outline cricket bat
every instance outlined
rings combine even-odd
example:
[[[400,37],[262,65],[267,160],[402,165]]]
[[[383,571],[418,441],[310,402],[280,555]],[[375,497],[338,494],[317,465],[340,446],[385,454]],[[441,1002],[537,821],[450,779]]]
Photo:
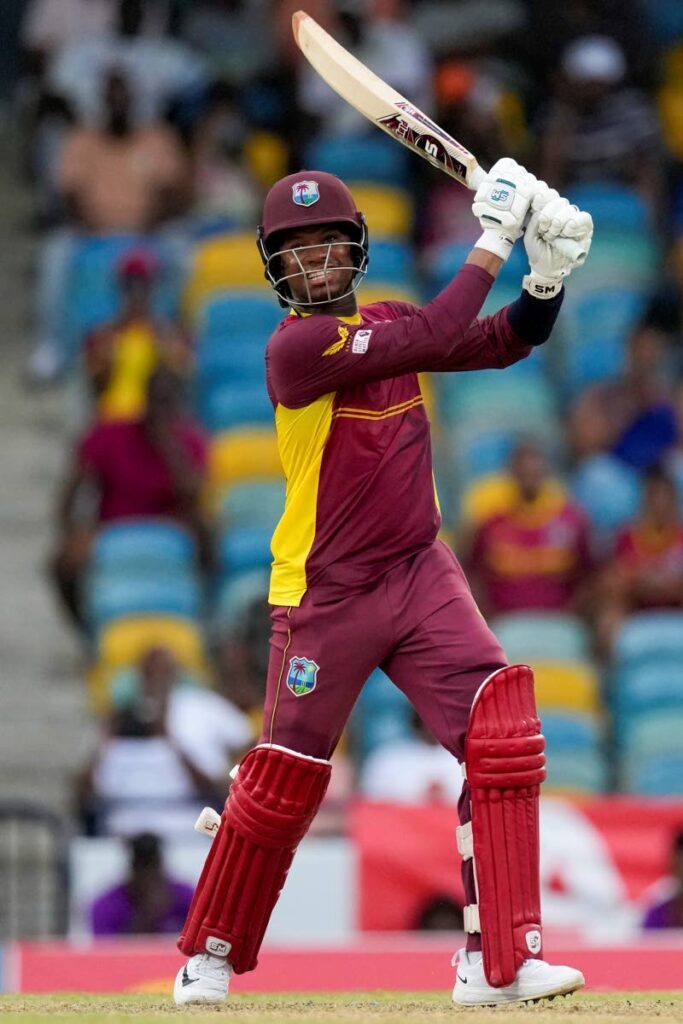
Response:
[[[475,156],[393,88],[383,81],[343,47],[308,14],[300,10],[292,15],[292,25],[295,41],[310,64],[335,92],[370,121],[393,138],[474,192],[487,174],[478,163]],[[576,258],[583,252],[575,240],[559,238],[555,242],[569,257]]]

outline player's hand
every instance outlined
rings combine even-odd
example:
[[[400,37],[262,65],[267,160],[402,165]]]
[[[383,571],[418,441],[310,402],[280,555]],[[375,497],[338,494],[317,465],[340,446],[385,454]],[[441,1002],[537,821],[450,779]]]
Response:
[[[533,201],[532,208],[537,207],[530,217],[524,237],[524,243],[532,272],[524,278],[524,288],[537,298],[550,298],[560,291],[564,279],[578,266],[583,264],[590,248],[593,230],[592,219],[589,214],[572,205],[565,199],[554,193]],[[575,242],[574,251],[567,245],[567,241]]]
[[[538,180],[521,165],[510,158],[504,158],[496,162],[476,191],[472,208],[474,214],[479,220],[484,233],[474,245],[493,253],[504,261],[508,258],[515,240],[520,237],[525,219],[537,190]]]

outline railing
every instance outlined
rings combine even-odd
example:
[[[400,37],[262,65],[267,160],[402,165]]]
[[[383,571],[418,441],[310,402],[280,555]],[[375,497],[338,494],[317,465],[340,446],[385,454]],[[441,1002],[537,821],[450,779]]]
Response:
[[[68,834],[63,821],[58,815],[37,805],[18,801],[0,801],[0,940],[49,937],[65,935],[68,927],[70,883],[69,872]]]

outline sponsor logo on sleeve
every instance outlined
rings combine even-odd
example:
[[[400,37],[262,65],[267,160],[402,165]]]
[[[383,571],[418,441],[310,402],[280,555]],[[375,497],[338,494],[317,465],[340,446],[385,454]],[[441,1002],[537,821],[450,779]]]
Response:
[[[344,326],[339,326],[338,329],[339,338],[325,349],[322,354],[323,357],[332,356],[343,350],[349,338],[349,329]]]
[[[307,695],[315,689],[319,667],[316,662],[305,657],[291,657],[289,664],[289,669],[286,681],[287,687],[296,698]]]
[[[372,333],[371,329],[358,330],[353,338],[352,347],[352,354],[362,354],[366,352],[368,348],[370,338]]]

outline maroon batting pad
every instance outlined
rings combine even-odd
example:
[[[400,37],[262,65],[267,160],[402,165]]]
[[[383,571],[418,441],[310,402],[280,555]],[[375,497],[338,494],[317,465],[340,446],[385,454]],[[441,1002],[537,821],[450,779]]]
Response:
[[[536,710],[533,673],[527,665],[513,665],[498,670],[485,681],[474,700],[466,738],[465,755],[467,776],[471,791],[472,831],[484,968],[488,983],[497,987],[511,984],[523,960],[542,953],[539,872],[539,787],[545,776],[544,740]]]
[[[330,762],[304,756],[281,747],[263,744],[249,751],[244,758],[225,805],[221,823],[204,866],[178,946],[188,956],[202,951],[226,956],[237,974],[254,969],[261,944],[272,912],[283,886],[296,849],[309,827],[325,794],[331,771]]]

